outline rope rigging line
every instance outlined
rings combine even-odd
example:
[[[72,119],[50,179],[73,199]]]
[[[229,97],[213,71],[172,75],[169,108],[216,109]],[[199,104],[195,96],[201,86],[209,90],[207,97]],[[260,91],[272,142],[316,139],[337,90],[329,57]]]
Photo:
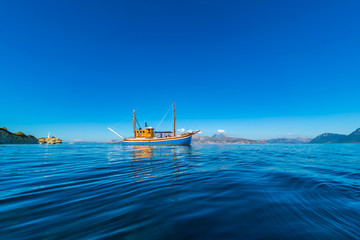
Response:
[[[169,109],[166,113],[165,115],[158,125],[155,129],[158,129],[159,127],[162,123],[165,118],[171,109],[173,105],[171,105]]]
[[[135,119],[137,123],[139,128],[141,128],[141,127],[136,117],[135,118]]]

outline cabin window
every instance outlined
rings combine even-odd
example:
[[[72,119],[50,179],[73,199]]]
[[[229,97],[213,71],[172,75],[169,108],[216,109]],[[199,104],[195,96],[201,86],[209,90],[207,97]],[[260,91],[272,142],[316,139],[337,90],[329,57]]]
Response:
[[[149,133],[152,131],[148,130]]]

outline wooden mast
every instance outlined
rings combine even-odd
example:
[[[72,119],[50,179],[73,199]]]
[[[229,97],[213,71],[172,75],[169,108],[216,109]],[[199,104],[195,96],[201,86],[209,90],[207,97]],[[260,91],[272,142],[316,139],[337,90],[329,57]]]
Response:
[[[173,132],[174,138],[176,135],[175,120],[175,101],[173,101]]]
[[[135,120],[136,122],[135,117],[135,108],[133,111],[133,126],[134,138],[136,138],[136,125]]]

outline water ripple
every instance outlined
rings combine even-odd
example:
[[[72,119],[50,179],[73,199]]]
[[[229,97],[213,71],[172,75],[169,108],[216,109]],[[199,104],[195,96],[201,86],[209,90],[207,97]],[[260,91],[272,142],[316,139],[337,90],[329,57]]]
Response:
[[[0,147],[0,239],[241,239],[359,239],[360,199],[360,144],[310,145],[238,145],[218,146],[214,145],[172,146],[72,145],[47,146],[43,145],[4,145]]]

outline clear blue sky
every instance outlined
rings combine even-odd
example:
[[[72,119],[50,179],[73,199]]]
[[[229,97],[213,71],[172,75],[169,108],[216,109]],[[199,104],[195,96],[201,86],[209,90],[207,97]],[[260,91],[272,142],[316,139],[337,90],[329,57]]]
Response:
[[[323,132],[348,133],[360,126],[360,13],[360,1],[255,1],[60,1],[14,1],[2,1],[0,11],[0,62],[1,100],[0,124],[12,131],[20,131],[40,137],[51,131],[54,135],[65,139],[104,140],[117,138],[105,128],[111,126],[125,136],[131,135],[131,109],[136,108],[140,122],[148,121],[150,125],[156,126],[170,106],[172,101],[176,100],[178,126],[188,129],[201,129],[207,136],[222,128],[231,136],[260,139],[272,137],[293,136],[314,137]],[[164,128],[171,126],[170,117],[164,121]]]

